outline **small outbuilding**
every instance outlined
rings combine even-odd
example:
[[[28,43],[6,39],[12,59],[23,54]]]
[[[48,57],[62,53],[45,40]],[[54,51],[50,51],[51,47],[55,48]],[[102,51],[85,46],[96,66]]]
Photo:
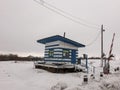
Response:
[[[65,63],[76,64],[78,56],[78,48],[81,48],[86,46],[82,44],[67,38],[59,35],[54,35],[56,36],[53,36],[45,38],[38,40],[36,41],[39,43],[45,44],[45,50],[44,57],[44,61],[48,63]]]

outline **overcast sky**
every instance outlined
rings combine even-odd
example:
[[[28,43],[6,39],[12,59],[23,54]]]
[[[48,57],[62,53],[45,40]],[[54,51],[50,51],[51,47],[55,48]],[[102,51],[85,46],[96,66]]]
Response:
[[[44,45],[42,44],[37,44],[36,40],[47,37],[55,35],[63,35],[64,32],[66,32],[66,37],[79,42],[86,45],[93,41],[96,37],[100,31],[100,29],[93,29],[80,24],[74,22],[46,8],[32,0],[0,0],[0,53],[2,54],[7,53],[16,53],[23,56],[31,54],[31,55],[42,56],[43,56],[44,50]],[[99,28],[100,28],[102,23],[103,24],[106,31],[104,33],[104,52],[108,54],[112,38],[112,36],[114,32],[116,33],[114,45],[113,49],[113,53],[118,56],[120,55],[120,0],[44,0],[48,3],[60,9],[84,20],[87,22],[93,23],[99,26]],[[80,57],[83,53],[87,53],[90,56],[96,56],[94,55],[100,56],[100,35],[96,42],[90,46],[88,46],[85,48],[79,49],[79,55]],[[81,21],[82,24],[85,21]]]

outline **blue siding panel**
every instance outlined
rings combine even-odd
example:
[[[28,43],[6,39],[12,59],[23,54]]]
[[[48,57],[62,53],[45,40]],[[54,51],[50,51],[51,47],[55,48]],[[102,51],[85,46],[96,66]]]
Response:
[[[72,64],[76,64],[76,50],[72,50],[72,58],[71,62]]]

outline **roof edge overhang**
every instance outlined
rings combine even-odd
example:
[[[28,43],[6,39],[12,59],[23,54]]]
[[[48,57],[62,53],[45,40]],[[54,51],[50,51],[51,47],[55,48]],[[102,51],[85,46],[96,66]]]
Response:
[[[62,41],[69,44],[73,45],[77,47],[85,47],[85,45],[72,40],[61,36],[60,35],[57,35],[53,36],[45,38],[38,40],[36,41],[39,43],[45,44],[51,42],[58,41]]]

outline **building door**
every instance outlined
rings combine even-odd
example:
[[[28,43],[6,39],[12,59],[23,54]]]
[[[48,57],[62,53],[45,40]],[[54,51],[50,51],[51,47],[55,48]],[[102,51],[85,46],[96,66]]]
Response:
[[[76,50],[72,50],[72,54],[71,52],[72,56],[71,54],[72,57],[71,60],[72,58],[71,62],[72,64],[76,64]]]

